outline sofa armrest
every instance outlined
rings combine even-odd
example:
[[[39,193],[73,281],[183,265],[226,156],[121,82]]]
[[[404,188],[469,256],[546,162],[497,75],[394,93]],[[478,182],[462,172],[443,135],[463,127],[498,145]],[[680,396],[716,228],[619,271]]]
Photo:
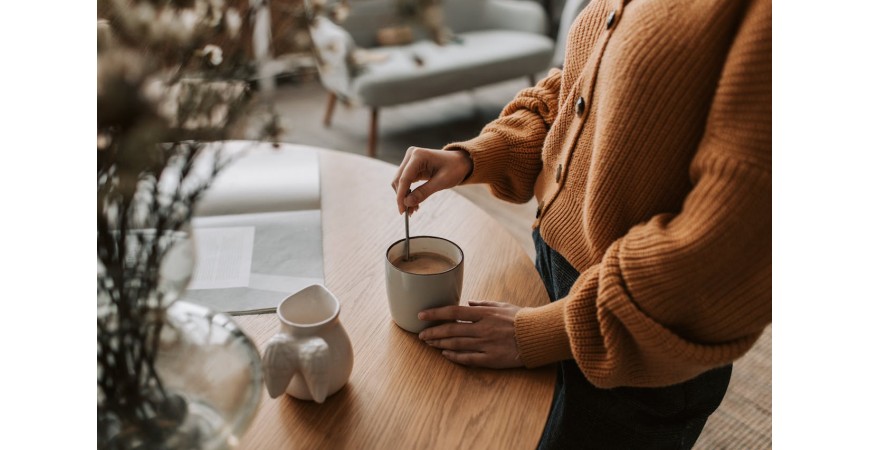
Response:
[[[507,29],[527,32],[539,34],[546,34],[548,27],[547,16],[543,7],[538,3],[531,1],[509,0],[490,0],[485,15],[483,22],[486,28],[493,29]]]

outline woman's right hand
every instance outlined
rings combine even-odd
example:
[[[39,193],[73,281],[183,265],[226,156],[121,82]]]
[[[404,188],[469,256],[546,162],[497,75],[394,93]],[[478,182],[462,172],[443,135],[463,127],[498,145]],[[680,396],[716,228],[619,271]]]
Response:
[[[435,192],[457,186],[472,172],[473,164],[470,156],[465,150],[438,150],[415,147],[409,147],[393,181],[392,186],[396,193],[396,199],[399,213],[403,214],[407,208],[412,213],[419,208],[419,204]],[[412,192],[408,194],[411,184],[422,179],[428,181],[419,186]]]

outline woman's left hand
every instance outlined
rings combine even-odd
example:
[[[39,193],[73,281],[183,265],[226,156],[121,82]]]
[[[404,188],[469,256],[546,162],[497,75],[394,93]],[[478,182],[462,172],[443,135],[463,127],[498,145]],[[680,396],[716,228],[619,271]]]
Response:
[[[509,368],[520,367],[524,365],[520,358],[516,341],[514,325],[515,317],[520,307],[508,303],[490,302],[472,302],[467,306],[449,306],[421,311],[418,316],[421,320],[432,321],[450,321],[443,324],[431,327],[421,332],[418,337],[430,346],[442,349],[442,355],[453,362],[465,365],[490,368]]]

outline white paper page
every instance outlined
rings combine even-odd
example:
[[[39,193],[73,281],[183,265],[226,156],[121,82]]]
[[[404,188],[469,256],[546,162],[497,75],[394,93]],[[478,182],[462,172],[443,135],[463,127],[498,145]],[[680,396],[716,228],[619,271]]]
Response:
[[[254,228],[253,237],[253,252],[247,285],[238,287],[189,289],[184,293],[184,299],[218,311],[241,314],[273,312],[281,300],[310,285],[324,283],[321,226],[321,214],[319,210],[279,212],[202,217],[193,218],[194,244],[199,244],[201,234],[214,230],[248,227]]]
[[[251,226],[240,227],[202,228],[195,229],[196,269],[188,289],[191,290],[242,287],[247,287],[250,279],[253,252],[254,234],[255,228]]]

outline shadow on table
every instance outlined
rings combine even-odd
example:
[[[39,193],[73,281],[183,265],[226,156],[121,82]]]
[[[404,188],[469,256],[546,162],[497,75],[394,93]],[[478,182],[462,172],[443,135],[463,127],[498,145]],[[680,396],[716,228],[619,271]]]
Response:
[[[285,396],[279,409],[279,413],[283,421],[304,424],[305,428],[320,439],[317,443],[324,448],[346,448],[348,444],[347,440],[351,430],[359,420],[359,404],[354,386],[349,383],[340,390],[326,399],[323,405],[310,401],[304,401]],[[334,415],[327,417],[319,414],[318,410],[323,408],[326,404],[331,404]],[[294,447],[305,448],[312,448],[313,443],[294,442]],[[295,439],[291,435],[290,440]]]

